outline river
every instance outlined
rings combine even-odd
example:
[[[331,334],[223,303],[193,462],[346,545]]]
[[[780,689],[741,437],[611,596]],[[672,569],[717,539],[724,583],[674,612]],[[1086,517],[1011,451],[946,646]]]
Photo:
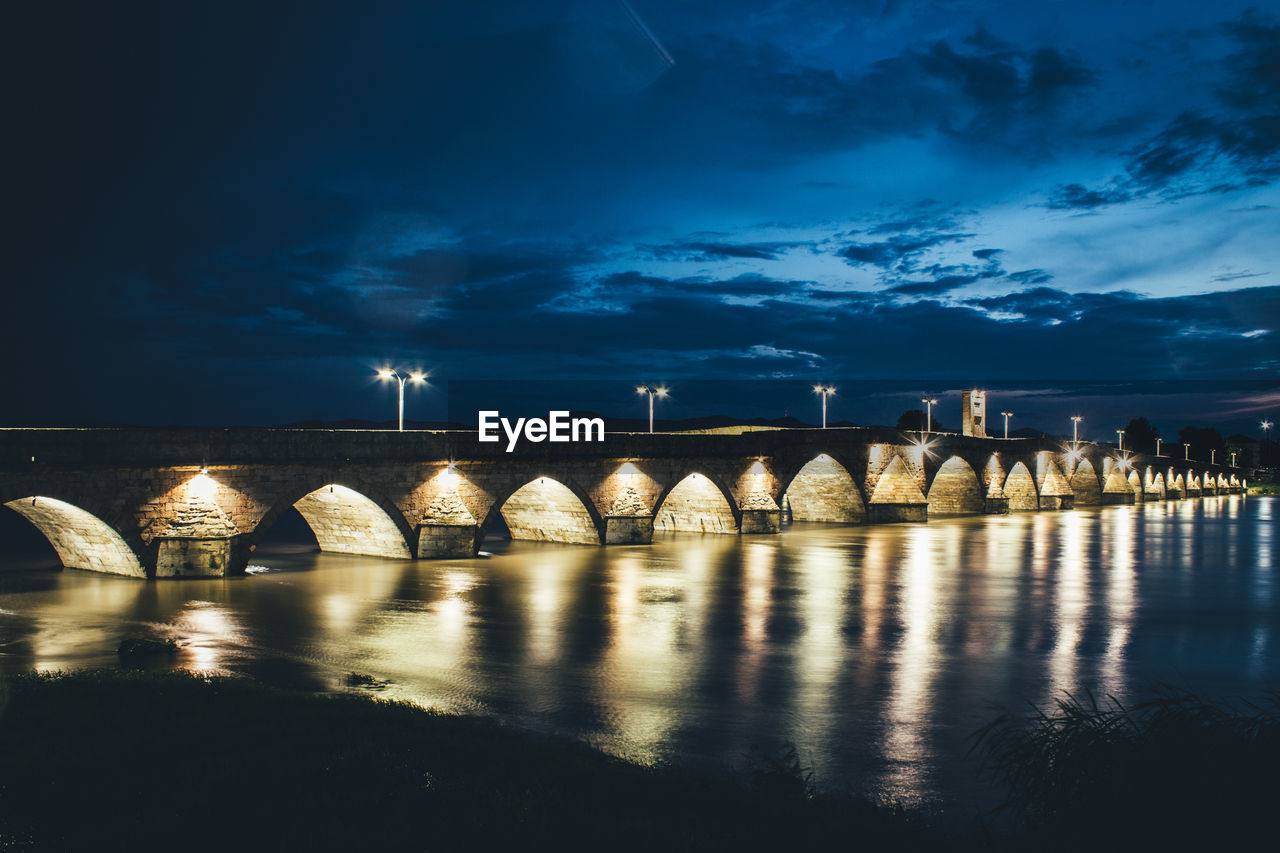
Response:
[[[1280,687],[1280,610],[1274,553],[1280,506],[1276,499],[1233,495],[1175,502],[995,516],[940,518],[923,525],[852,526],[794,525],[778,536],[669,535],[648,546],[595,547],[487,541],[481,559],[419,562],[323,554],[302,548],[259,549],[249,575],[233,579],[147,582],[80,571],[7,571],[0,575],[0,674],[117,665],[116,648],[125,636],[171,636],[183,646],[174,665],[207,672],[248,674],[270,683],[323,691],[364,690],[441,709],[493,717],[513,726],[574,737],[633,760],[741,767],[749,751],[779,756],[792,744],[818,784],[939,808],[987,802],[969,749],[971,733],[1004,707],[1019,712],[1072,691],[1135,701],[1161,680],[1218,697],[1256,699]]]

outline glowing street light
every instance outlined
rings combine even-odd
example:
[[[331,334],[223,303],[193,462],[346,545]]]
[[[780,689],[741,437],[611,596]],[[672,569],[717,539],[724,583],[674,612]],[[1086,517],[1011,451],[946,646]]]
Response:
[[[832,386],[815,385],[813,388],[814,393],[819,394],[822,398],[822,428],[826,429],[827,423],[827,406],[828,398],[835,393],[836,389]]]
[[[1184,460],[1189,460],[1189,451],[1190,443],[1183,443],[1184,451]]]
[[[1231,466],[1236,468],[1236,460],[1237,452],[1231,452]]]
[[[1071,416],[1070,419],[1073,424],[1073,444],[1078,444],[1078,424],[1083,420],[1083,416]]]
[[[1122,452],[1123,450],[1123,437],[1125,433],[1125,430],[1121,429],[1116,431],[1118,438],[1118,450]]]
[[[1008,435],[1009,418],[1012,416],[1012,412],[1005,411],[1001,413],[1004,419],[1004,438],[1007,439]]]
[[[1267,437],[1267,432],[1274,426],[1273,422],[1264,419],[1260,424],[1261,429],[1263,430],[1264,436],[1264,441]]]
[[[413,371],[401,376],[396,370],[389,368],[380,369],[377,374],[383,381],[394,379],[398,381],[399,387],[398,416],[398,430],[403,432],[404,414],[404,398],[406,381],[411,381],[415,383],[426,383],[426,374],[419,371]]]
[[[1160,437],[1156,437],[1155,442],[1156,440],[1155,456],[1160,456],[1160,447],[1162,439]]]
[[[921,402],[926,405],[926,411],[924,427],[924,433],[927,434],[931,431],[932,422],[931,415],[931,409],[932,405],[937,404],[938,400],[931,398],[922,398]]]
[[[1216,464],[1216,449],[1211,449],[1211,464]]]
[[[647,385],[641,385],[636,388],[637,394],[648,394],[649,412],[649,433],[654,433],[654,397],[666,397],[668,392],[667,388],[663,386],[651,387]]]

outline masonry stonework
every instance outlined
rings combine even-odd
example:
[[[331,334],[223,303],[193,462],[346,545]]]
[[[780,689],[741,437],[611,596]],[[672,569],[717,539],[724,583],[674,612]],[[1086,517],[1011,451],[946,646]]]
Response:
[[[513,454],[475,440],[475,433],[248,429],[0,430],[0,503],[20,513],[46,536],[66,567],[148,577],[242,573],[255,546],[281,515],[295,509],[308,522],[322,550],[397,558],[470,558],[487,531],[505,527],[513,537],[587,545],[644,543],[671,532],[776,534],[788,521],[837,522],[927,521],[930,514],[1060,509],[1102,501],[1175,499],[1242,492],[1249,472],[1196,461],[1128,455],[1123,461],[1111,448],[1083,444],[1075,454],[1053,441],[934,434],[923,445],[916,436],[876,427],[655,434],[609,434],[603,443],[524,446]]]

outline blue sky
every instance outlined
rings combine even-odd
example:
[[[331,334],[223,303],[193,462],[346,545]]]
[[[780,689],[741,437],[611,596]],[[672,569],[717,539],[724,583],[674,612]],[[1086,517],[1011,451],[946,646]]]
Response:
[[[386,361],[432,369],[435,379],[575,377],[597,379],[884,379],[974,385],[1098,378],[1222,381],[1223,398],[1197,411],[1236,428],[1280,397],[1244,383],[1275,380],[1280,364],[1280,21],[1273,12],[1239,3],[665,2],[448,3],[219,5],[189,10],[160,4],[67,13],[21,9],[6,87],[15,108],[7,172],[20,225],[8,233],[15,299],[4,323],[9,422],[277,423],[307,418],[384,417],[385,390],[369,383],[370,366]],[[1187,405],[1173,394],[1133,413],[1173,418]]]

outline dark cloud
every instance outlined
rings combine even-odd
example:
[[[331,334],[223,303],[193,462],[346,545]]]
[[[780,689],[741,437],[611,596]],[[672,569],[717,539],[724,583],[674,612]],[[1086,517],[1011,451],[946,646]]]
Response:
[[[853,243],[838,251],[838,255],[853,265],[869,264],[886,269],[893,267],[900,268],[911,268],[919,255],[930,249],[969,238],[973,234],[959,233],[925,233],[909,236],[894,237],[886,241],[872,243]]]
[[[1217,90],[1219,101],[1216,111],[1185,110],[1158,133],[1131,149],[1126,166],[1130,182],[1141,191],[1220,192],[1237,189],[1235,181],[1203,180],[1198,170],[1210,170],[1219,161],[1231,166],[1248,184],[1268,183],[1280,174],[1280,24],[1252,10],[1237,20],[1224,25],[1223,30],[1235,43],[1237,49],[1225,59],[1226,79]]]
[[[688,241],[653,248],[655,256],[667,258],[680,258],[704,260],[731,258],[766,260],[776,260],[780,252],[787,244],[739,244],[718,242]]]
[[[1123,202],[1130,199],[1130,194],[1122,190],[1112,188],[1108,189],[1089,189],[1079,184],[1067,184],[1057,188],[1051,196],[1047,207],[1054,209],[1077,209],[1090,210]]]

